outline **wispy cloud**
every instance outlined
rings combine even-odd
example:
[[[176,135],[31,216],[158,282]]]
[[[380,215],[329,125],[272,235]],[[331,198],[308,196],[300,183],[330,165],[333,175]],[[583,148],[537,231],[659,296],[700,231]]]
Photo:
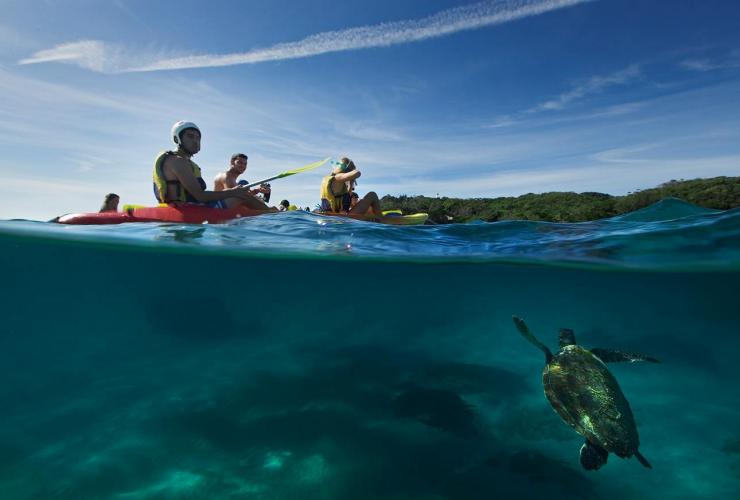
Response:
[[[74,64],[89,70],[108,73],[156,71],[225,66],[304,58],[330,53],[411,43],[501,24],[588,2],[594,0],[496,0],[445,10],[422,19],[391,22],[315,34],[296,42],[281,43],[267,48],[256,49],[241,53],[196,55],[168,58],[132,54],[118,46],[95,40],[86,40],[62,44],[50,49],[40,51],[18,62],[24,64],[55,62]]]
[[[736,52],[727,58],[720,60],[715,60],[707,58],[697,59],[691,59],[681,62],[681,67],[688,70],[701,72],[705,72],[728,69],[740,68],[740,55]]]
[[[84,40],[75,42],[61,44],[49,49],[38,51],[28,58],[20,60],[18,64],[33,64],[55,62],[73,64],[93,71],[105,73],[113,73],[121,71],[120,65],[131,56],[126,56],[120,47],[95,40]]]
[[[621,148],[615,148],[601,151],[590,156],[590,158],[602,163],[625,164],[647,163],[653,160],[644,157],[642,158],[636,157],[636,153],[644,153],[664,145],[655,143],[649,144],[639,145]]]
[[[577,166],[544,169],[540,168],[520,168],[458,179],[407,179],[400,190],[398,184],[377,184],[372,187],[379,192],[393,194],[423,194],[430,195],[434,193],[464,197],[483,197],[516,196],[529,192],[538,193],[554,191],[601,192],[617,195],[622,195],[635,190],[656,186],[670,179],[720,176],[731,174],[740,162],[740,154],[679,159],[669,158],[650,161],[650,168],[646,168],[644,163],[631,161],[611,163],[605,166],[603,162],[580,159]]]
[[[632,65],[622,70],[608,75],[599,75],[589,78],[586,82],[576,86],[568,91],[555,98],[540,104],[527,111],[532,112],[554,110],[561,110],[565,108],[570,104],[587,96],[601,92],[606,89],[613,86],[626,84],[640,76],[640,67],[637,65]]]
[[[641,76],[640,66],[635,64],[616,72],[606,75],[596,75],[566,91],[557,97],[520,111],[495,117],[492,121],[481,127],[485,129],[504,129],[522,125],[533,126],[542,126],[553,125],[565,122],[578,121],[625,115],[638,111],[643,107],[644,103],[634,102],[618,104],[576,115],[560,116],[545,116],[553,112],[564,111],[571,105],[592,95],[604,92],[610,87],[627,84]],[[537,123],[532,122],[537,117]]]

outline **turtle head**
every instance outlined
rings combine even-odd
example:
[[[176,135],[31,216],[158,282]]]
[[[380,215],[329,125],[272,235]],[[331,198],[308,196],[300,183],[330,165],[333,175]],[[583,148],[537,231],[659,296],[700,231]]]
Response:
[[[597,470],[607,463],[608,453],[607,451],[599,446],[593,444],[587,440],[582,446],[580,450],[580,462],[584,469],[589,470]]]
[[[571,329],[567,329],[563,328],[559,330],[559,347],[562,348],[569,345],[575,345],[576,341],[574,331]]]

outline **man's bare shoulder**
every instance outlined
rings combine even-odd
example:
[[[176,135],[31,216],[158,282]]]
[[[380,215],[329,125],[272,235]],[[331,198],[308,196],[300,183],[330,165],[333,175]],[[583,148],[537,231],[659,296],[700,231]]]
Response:
[[[165,160],[163,164],[163,168],[168,168],[174,170],[178,170],[187,169],[189,172],[189,163],[187,159],[180,156],[174,155],[169,155]]]

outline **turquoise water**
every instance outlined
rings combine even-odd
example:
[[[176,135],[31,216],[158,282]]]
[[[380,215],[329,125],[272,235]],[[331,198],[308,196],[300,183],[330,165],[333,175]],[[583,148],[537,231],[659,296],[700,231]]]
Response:
[[[179,498],[346,499],[611,498],[728,498],[740,491],[740,307],[740,210],[716,212],[668,200],[644,210],[609,220],[577,224],[520,222],[414,227],[395,227],[295,213],[260,216],[221,226],[143,225],[76,227],[26,221],[0,221],[3,328],[0,332],[0,498],[139,499]],[[645,352],[663,363],[610,365],[633,409],[640,434],[642,452],[654,469],[610,455],[608,464],[596,473],[581,470],[577,455],[583,439],[560,420],[544,398],[540,376],[545,357],[515,331],[511,315],[523,316],[537,336],[555,350],[558,327],[574,328],[579,344]]]

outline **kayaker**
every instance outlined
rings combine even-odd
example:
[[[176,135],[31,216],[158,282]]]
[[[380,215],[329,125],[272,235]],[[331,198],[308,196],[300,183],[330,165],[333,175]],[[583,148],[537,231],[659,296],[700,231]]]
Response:
[[[271,210],[266,204],[252,195],[249,189],[243,186],[237,186],[219,191],[206,191],[206,184],[202,177],[200,168],[191,158],[200,151],[201,139],[200,129],[193,122],[179,121],[173,125],[171,132],[172,141],[178,146],[176,151],[161,152],[155,160],[153,175],[154,187],[154,192],[159,202],[178,205],[183,204],[197,204],[217,208],[229,208],[242,204],[250,208],[261,210]]]
[[[331,174],[323,178],[321,186],[321,210],[327,212],[342,213],[363,214],[371,212],[378,217],[382,216],[379,199],[375,192],[369,192],[353,206],[351,202],[351,197],[356,181],[361,175],[353,161],[346,157],[341,159],[338,166],[334,168]]]
[[[118,206],[120,198],[117,194],[113,193],[108,193],[105,197],[102,205],[99,211],[100,213],[109,212],[118,212]]]
[[[238,185],[246,185],[249,183],[245,180],[237,181],[238,177],[246,171],[248,164],[248,158],[246,154],[242,153],[236,153],[231,156],[229,168],[224,172],[219,173],[214,180],[214,191],[221,191],[235,187]],[[269,201],[271,190],[269,184],[262,184],[257,188],[250,191],[255,196],[261,194],[265,201]]]

